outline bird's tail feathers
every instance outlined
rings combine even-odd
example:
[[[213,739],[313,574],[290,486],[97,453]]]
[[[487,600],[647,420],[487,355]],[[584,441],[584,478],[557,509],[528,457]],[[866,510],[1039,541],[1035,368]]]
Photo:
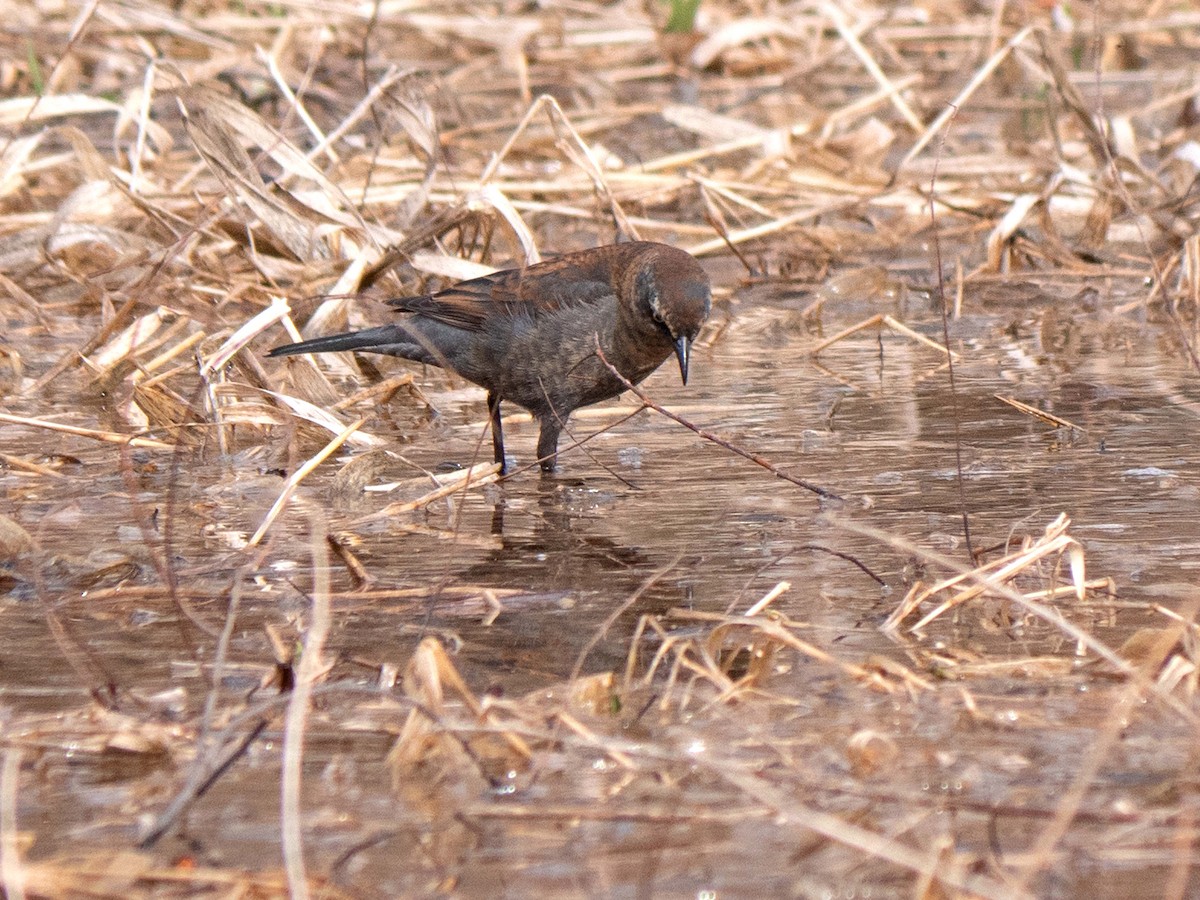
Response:
[[[271,349],[267,355],[271,357],[277,357],[308,353],[331,352],[360,350],[386,353],[397,344],[413,344],[413,335],[402,327],[397,325],[387,325],[360,331],[337,334],[280,346]]]

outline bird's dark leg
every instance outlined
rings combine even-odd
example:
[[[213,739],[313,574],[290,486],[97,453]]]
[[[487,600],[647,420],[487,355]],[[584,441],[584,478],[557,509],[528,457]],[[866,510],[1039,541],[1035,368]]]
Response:
[[[502,475],[505,471],[505,457],[500,408],[501,397],[493,392],[489,392],[487,398],[490,425],[494,454],[494,461],[500,464]]]
[[[557,466],[557,445],[562,428],[562,424],[551,414],[540,420],[540,432],[537,447],[537,453],[542,470],[546,472],[553,472]]]

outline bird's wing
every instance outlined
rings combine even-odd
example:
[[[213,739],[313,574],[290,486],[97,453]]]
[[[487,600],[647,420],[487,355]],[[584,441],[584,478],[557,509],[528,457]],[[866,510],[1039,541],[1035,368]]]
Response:
[[[612,262],[607,254],[593,252],[567,254],[526,268],[509,269],[466,281],[434,294],[388,300],[388,304],[398,310],[415,313],[465,330],[478,331],[495,318],[524,316],[536,319],[569,307],[591,305],[613,295]]]

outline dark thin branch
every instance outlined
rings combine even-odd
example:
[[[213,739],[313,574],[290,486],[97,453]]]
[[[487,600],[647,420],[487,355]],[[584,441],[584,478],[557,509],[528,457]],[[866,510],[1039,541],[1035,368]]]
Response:
[[[619,381],[648,407],[694,432],[698,436],[750,461],[767,470],[779,478],[828,499],[845,500],[842,496],[784,471],[763,457],[734,444],[723,438],[699,427],[675,413],[669,411],[655,402],[617,370],[607,359],[597,341],[596,351],[600,360]]]
[[[796,546],[795,550],[806,550],[825,553],[841,559],[853,565],[874,581],[881,586],[886,587],[888,583],[865,564],[851,554],[814,544],[804,544]]]
[[[946,349],[954,435],[956,483],[965,543],[969,558],[974,565],[978,562],[972,544],[964,480],[961,427],[961,410],[954,369],[953,355],[950,351],[949,321],[937,213],[937,185],[938,169],[950,124],[958,111],[954,109],[940,138],[934,159],[929,192],[929,207],[935,259],[935,269],[937,289],[943,332],[943,343]]]
[[[213,764],[210,772],[199,779],[192,778],[170,805],[158,818],[151,829],[137,844],[138,849],[148,849],[154,846],[171,828],[175,823],[237,760],[241,758],[266,727],[269,720],[265,718],[259,720],[253,728],[230,747],[226,748],[220,759]]]

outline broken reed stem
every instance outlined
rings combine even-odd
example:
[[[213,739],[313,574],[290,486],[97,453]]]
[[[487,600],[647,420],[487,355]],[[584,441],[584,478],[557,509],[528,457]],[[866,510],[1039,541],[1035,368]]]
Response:
[[[365,423],[366,419],[359,419],[349,425],[320,451],[306,462],[289,477],[275,502],[250,540],[247,546],[254,546],[258,544],[279,515],[301,481],[305,478],[326,459],[335,452]]]
[[[781,821],[797,828],[806,828],[841,845],[861,852],[865,857],[887,861],[901,868],[920,875],[929,875],[940,885],[953,887],[970,895],[997,900],[1013,900],[1032,896],[987,876],[969,873],[960,867],[947,866],[938,853],[919,850],[888,836],[844,820],[836,815],[796,801],[761,774],[730,763],[723,759],[701,754],[694,763],[696,767],[707,770],[716,778],[735,787],[739,792],[774,811]]]
[[[0,422],[42,429],[85,438],[102,442],[156,450],[174,450],[174,445],[148,438],[63,424],[40,419],[36,419],[0,413]]]
[[[859,39],[854,30],[849,26],[840,5],[832,3],[822,3],[822,10],[833,23],[841,38],[888,97],[897,111],[915,133],[921,134],[923,124],[919,117],[905,101],[897,88]]]
[[[1034,25],[1024,27],[1014,35],[994,54],[988,59],[956,97],[951,100],[913,145],[897,167],[893,176],[894,182],[904,167],[920,154],[930,141],[967,101],[978,88],[1003,61],[1014,48],[1022,43],[1038,28]]]
[[[64,474],[52,468],[45,466],[4,453],[0,453],[0,462],[11,469],[37,475],[55,478],[66,478]]]
[[[1073,781],[1051,819],[1033,843],[1022,864],[1018,864],[1021,871],[1015,887],[1023,891],[1038,873],[1050,867],[1055,846],[1061,841],[1082,806],[1088,790],[1099,774],[1101,768],[1119,738],[1129,726],[1131,719],[1142,704],[1142,685],[1132,679],[1118,698],[1115,708],[1106,716],[1104,726],[1091,744]],[[1145,663],[1145,671],[1155,671],[1164,663],[1176,641],[1181,637],[1197,614],[1200,604],[1194,601],[1183,612],[1183,620],[1175,626],[1177,633],[1174,638],[1158,642],[1157,651]]]
[[[600,346],[597,338],[596,352],[599,359],[620,382],[649,408],[687,428],[702,438],[752,462],[770,472],[777,477],[824,498],[840,501],[846,499],[829,490],[787,473],[763,457],[745,449],[701,428],[658,404],[631,382],[609,362]]]
[[[978,584],[997,596],[1003,597],[1060,631],[1110,664],[1118,671],[1135,682],[1192,726],[1200,725],[1200,717],[1181,701],[1149,679],[1141,669],[1123,658],[1101,641],[1066,618],[1058,609],[1032,600],[1010,586],[999,581],[991,574],[978,569],[971,569],[941,554],[918,545],[907,539],[861,523],[838,519],[833,523],[838,527],[943,567]]]
[[[944,355],[949,359],[957,358],[957,354],[946,346],[939,344],[909,327],[890,315],[880,313],[845,328],[828,338],[820,342],[808,352],[814,358],[830,346],[858,332],[875,326],[884,325],[896,332]]]
[[[992,394],[995,399],[1006,404],[1024,414],[1034,418],[1056,429],[1062,428],[1069,429],[1082,433],[1087,433],[1086,429],[1068,420],[1024,403],[1016,399],[999,394]]]

